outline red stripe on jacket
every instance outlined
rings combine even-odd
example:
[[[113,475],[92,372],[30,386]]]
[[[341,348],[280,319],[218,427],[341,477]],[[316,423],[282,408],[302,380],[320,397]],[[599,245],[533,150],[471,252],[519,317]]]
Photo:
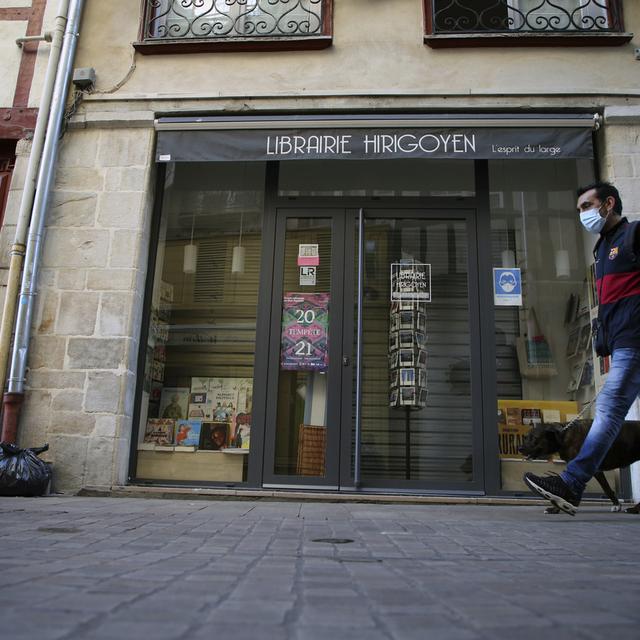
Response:
[[[616,302],[624,298],[635,295],[640,295],[640,270],[631,272],[608,274],[597,282],[597,288],[600,295],[600,304],[608,304]]]

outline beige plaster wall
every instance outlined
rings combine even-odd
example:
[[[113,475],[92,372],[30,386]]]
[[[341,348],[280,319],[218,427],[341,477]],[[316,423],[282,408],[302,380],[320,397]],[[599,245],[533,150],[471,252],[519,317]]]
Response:
[[[316,95],[409,95],[458,96],[550,94],[554,95],[607,93],[640,97],[640,62],[634,59],[634,42],[618,47],[558,47],[431,49],[423,44],[423,12],[421,0],[395,0],[389,3],[366,0],[334,0],[334,45],[321,51],[238,53],[219,53],[135,56],[136,67],[131,78],[113,99],[154,96],[185,97]],[[85,13],[77,66],[92,66],[97,70],[99,91],[110,88],[123,78],[130,68],[133,54],[131,43],[138,38],[138,10],[132,11],[132,0],[113,0],[109,3],[89,2]],[[624,3],[627,31],[640,31],[640,2],[629,0]]]
[[[0,108],[8,108],[12,107],[22,52],[22,49],[17,46],[15,40],[25,35],[27,26],[27,22],[21,21],[0,21],[0,59],[2,62],[0,65]]]
[[[32,2],[28,0],[0,0],[0,8],[17,8],[30,7],[32,4]]]

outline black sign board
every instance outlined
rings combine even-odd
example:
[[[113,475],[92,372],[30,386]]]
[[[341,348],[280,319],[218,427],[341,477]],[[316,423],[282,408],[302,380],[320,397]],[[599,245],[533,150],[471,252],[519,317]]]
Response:
[[[159,131],[156,155],[157,162],[230,161],[268,161],[328,159],[343,160],[360,160],[424,158],[451,159],[532,159],[593,158],[592,132],[589,128],[560,127],[461,127],[457,128],[419,128],[289,129],[170,131]]]

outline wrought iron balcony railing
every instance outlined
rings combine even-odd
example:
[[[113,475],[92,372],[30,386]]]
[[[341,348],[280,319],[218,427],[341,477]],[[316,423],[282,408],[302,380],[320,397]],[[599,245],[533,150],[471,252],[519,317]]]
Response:
[[[622,14],[619,0],[429,0],[427,8],[430,31],[433,35],[442,34],[457,34],[516,33],[523,34],[560,33],[574,34],[619,33],[623,31]]]
[[[323,12],[327,0],[145,0],[144,22],[142,37],[143,41],[152,41],[198,39],[243,38],[303,37],[323,34],[324,20]]]

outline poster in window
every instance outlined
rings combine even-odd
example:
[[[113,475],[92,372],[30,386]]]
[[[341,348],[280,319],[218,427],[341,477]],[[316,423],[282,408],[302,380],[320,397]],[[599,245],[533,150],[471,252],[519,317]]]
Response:
[[[175,443],[176,447],[198,447],[202,422],[199,420],[177,420],[175,432]]]
[[[143,443],[161,445],[173,445],[174,441],[175,427],[176,421],[172,419],[148,419],[145,429],[143,440]]]
[[[160,409],[159,413],[161,418],[170,419],[187,419],[189,400],[189,388],[183,387],[164,387],[161,392]]]
[[[232,447],[246,449],[250,448],[253,378],[193,377],[191,387],[191,400],[204,400],[205,402],[190,404],[190,418],[202,418],[204,434],[200,438],[201,442],[207,442],[209,450],[216,450],[211,443],[215,429],[211,425],[215,423],[226,425],[226,443],[224,447]],[[219,429],[216,433],[217,442],[221,441],[223,430]]]
[[[283,304],[280,365],[282,370],[299,371],[326,371],[329,365],[328,338],[329,306],[329,293],[285,293],[283,297]]]
[[[391,301],[410,301],[431,302],[431,264],[414,262],[406,263],[391,263]]]

